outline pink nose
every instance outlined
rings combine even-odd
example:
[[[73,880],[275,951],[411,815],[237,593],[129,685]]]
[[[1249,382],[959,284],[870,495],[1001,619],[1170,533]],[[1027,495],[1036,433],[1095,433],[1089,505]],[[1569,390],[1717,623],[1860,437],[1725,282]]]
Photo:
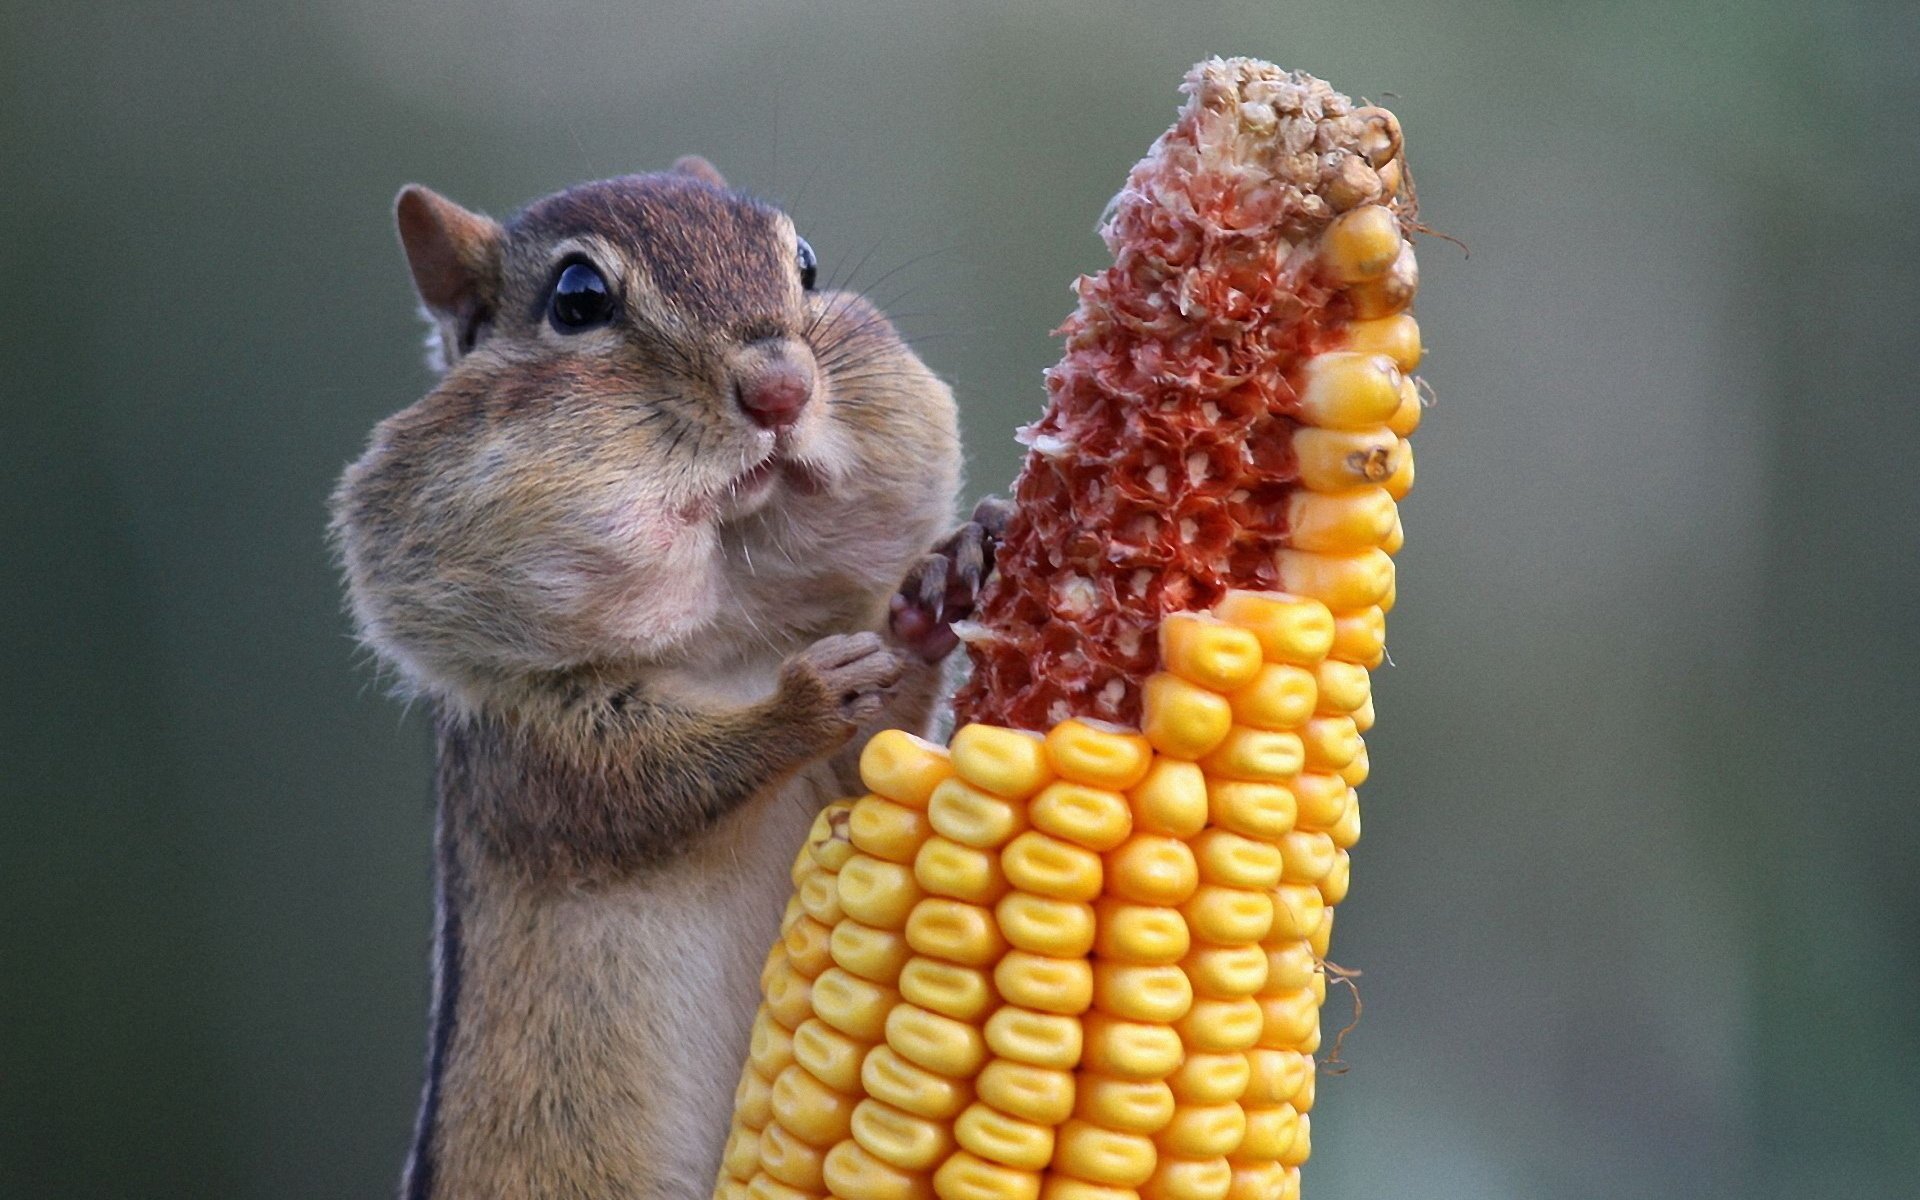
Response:
[[[739,404],[753,422],[765,428],[782,428],[796,423],[812,394],[814,381],[812,371],[801,363],[782,357],[769,359],[742,370],[735,376],[735,390]]]

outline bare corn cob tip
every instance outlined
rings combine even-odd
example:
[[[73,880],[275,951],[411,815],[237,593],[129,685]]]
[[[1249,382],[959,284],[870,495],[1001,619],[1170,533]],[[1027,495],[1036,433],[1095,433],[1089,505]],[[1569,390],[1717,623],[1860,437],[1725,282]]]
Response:
[[[734,1200],[1296,1200],[1308,1154],[1332,909],[1346,895],[1372,716],[1369,669],[1381,661],[1400,530],[1396,504],[1413,481],[1406,438],[1418,420],[1413,256],[1403,239],[1401,140],[1390,113],[1354,107],[1319,81],[1248,60],[1212,60],[1194,69],[1181,119],[1135,170],[1105,230],[1116,266],[1084,281],[1045,417],[1031,428],[1012,527],[970,646],[977,668],[949,748],[894,730],[871,738],[860,760],[867,795],[827,807],[794,864],[795,893],[762,976],[763,996],[715,1196]]]
[[[1383,109],[1357,106],[1319,80],[1251,59],[1210,59],[1188,74],[1183,112],[1131,173],[1102,230],[1115,265],[1078,283],[1079,309],[1065,322],[1066,355],[1047,375],[1049,407],[1020,437],[1030,449],[1015,489],[1016,509],[974,624],[964,630],[974,674],[955,702],[958,719],[1041,729],[1074,715],[1137,724],[1141,683],[1156,665],[1155,628],[1165,612],[1206,610],[1231,588],[1285,589],[1333,600],[1364,592],[1383,599],[1392,578],[1372,527],[1392,520],[1391,500],[1412,478],[1405,437],[1418,417],[1418,399],[1406,375],[1419,359],[1418,329],[1403,315],[1417,282],[1413,250],[1400,234],[1411,214],[1397,120]],[[1373,490],[1314,501],[1300,491],[1343,492]]]

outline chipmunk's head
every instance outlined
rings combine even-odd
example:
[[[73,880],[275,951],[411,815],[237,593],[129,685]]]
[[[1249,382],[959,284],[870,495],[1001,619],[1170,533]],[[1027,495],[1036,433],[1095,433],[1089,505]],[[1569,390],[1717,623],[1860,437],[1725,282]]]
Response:
[[[385,421],[334,493],[334,526],[362,636],[414,685],[457,696],[477,685],[589,666],[783,651],[802,638],[875,620],[902,571],[950,519],[960,464],[953,399],[874,307],[854,293],[819,291],[815,254],[782,211],[730,189],[704,160],[684,159],[673,171],[581,185],[537,202],[503,225],[414,185],[397,199],[399,235],[428,319],[441,382],[427,397]]]

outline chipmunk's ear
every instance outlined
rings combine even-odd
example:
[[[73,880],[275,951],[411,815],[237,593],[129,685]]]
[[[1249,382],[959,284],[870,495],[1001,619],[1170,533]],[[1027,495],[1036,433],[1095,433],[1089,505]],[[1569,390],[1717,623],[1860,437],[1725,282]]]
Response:
[[[422,185],[409,185],[401,190],[395,202],[396,225],[416,289],[439,334],[440,365],[449,365],[473,346],[493,316],[498,300],[505,233],[493,219],[471,212]]]
[[[676,160],[672,168],[674,172],[691,176],[714,187],[724,189],[729,186],[721,174],[706,158],[696,155],[687,155]]]

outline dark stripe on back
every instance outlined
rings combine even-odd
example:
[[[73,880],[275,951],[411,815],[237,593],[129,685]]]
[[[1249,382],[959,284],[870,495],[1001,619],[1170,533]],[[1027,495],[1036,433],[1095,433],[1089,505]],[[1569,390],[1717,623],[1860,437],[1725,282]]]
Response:
[[[442,1079],[450,1046],[457,1025],[459,993],[461,988],[462,930],[457,898],[460,893],[457,858],[444,809],[440,813],[436,838],[437,862],[437,924],[435,942],[434,1004],[431,1021],[426,1080],[403,1188],[403,1200],[431,1200],[435,1173],[435,1130],[442,1092]]]

